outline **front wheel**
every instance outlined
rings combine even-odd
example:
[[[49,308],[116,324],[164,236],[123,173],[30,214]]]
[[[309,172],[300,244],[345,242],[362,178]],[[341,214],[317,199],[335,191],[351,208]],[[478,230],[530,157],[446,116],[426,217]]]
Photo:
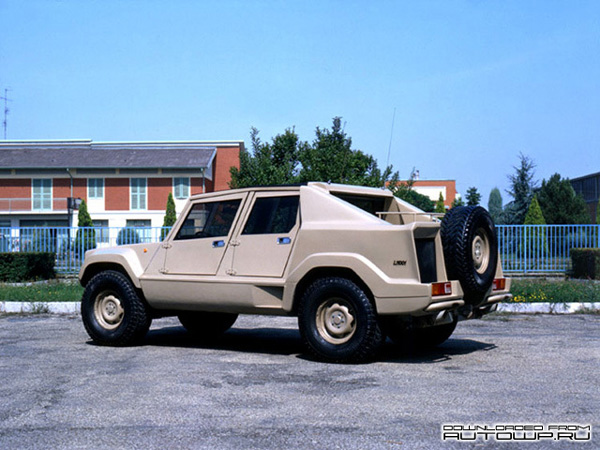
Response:
[[[138,343],[146,335],[151,323],[151,316],[145,304],[139,297],[130,281],[126,276],[119,272],[108,270],[94,276],[87,285],[82,298],[81,309],[82,319],[87,332],[94,342],[101,345],[122,346]]]
[[[309,350],[319,359],[340,363],[351,362],[361,362],[372,358],[383,341],[383,337],[377,319],[375,309],[365,292],[351,280],[337,277],[328,277],[319,279],[312,283],[301,298],[298,313],[299,327],[302,338]]]

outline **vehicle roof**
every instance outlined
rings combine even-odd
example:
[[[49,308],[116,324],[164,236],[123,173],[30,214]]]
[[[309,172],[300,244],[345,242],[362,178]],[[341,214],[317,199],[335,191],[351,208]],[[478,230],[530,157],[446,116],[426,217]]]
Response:
[[[313,189],[321,189],[330,192],[341,193],[345,193],[353,195],[361,195],[385,197],[391,197],[394,195],[387,189],[359,186],[320,182],[309,182],[305,185],[287,185],[250,187],[235,189],[213,192],[209,193],[192,195],[189,199],[194,199],[226,195],[247,192],[274,192],[281,191],[286,192],[295,191],[299,191],[301,187]]]

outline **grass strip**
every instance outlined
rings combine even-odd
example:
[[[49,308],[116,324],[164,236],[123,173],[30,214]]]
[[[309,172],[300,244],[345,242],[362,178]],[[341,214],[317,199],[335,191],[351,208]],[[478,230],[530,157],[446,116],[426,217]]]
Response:
[[[579,302],[600,302],[600,283],[590,280],[579,280],[575,279],[565,280],[523,279],[514,279],[511,288],[514,303],[530,303],[543,302],[556,303]]]
[[[38,302],[61,302],[80,301],[83,293],[83,289],[77,282],[56,282],[36,283],[22,285],[0,284],[0,301]]]
[[[521,303],[549,302],[554,303],[577,302],[600,302],[600,283],[588,280],[558,280],[532,279],[513,279],[511,290],[514,296],[512,302]],[[80,301],[83,293],[83,288],[75,281],[51,281],[46,283],[35,283],[24,285],[15,285],[0,283],[0,301],[41,302],[58,301],[56,302]]]

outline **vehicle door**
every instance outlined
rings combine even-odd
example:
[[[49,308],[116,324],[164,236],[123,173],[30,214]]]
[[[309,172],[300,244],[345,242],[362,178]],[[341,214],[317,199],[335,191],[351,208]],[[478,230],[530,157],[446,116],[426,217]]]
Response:
[[[257,192],[252,199],[249,210],[242,225],[237,228],[237,232],[233,243],[232,274],[236,276],[282,277],[293,247],[299,226],[299,192]]]
[[[163,273],[170,275],[216,275],[228,245],[233,229],[242,209],[242,204],[247,194],[243,193],[220,197],[216,199],[208,199],[194,203],[189,210],[186,218],[172,240],[165,244],[167,248]]]

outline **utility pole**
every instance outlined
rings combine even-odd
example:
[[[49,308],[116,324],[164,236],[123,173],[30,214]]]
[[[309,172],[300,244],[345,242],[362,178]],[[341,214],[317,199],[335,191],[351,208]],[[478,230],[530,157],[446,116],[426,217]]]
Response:
[[[7,117],[9,112],[8,105],[8,101],[11,101],[8,97],[8,93],[9,89],[5,88],[4,91],[4,97],[0,97],[0,99],[4,100],[4,118],[3,122],[4,136],[4,140],[8,139],[7,138]]]

